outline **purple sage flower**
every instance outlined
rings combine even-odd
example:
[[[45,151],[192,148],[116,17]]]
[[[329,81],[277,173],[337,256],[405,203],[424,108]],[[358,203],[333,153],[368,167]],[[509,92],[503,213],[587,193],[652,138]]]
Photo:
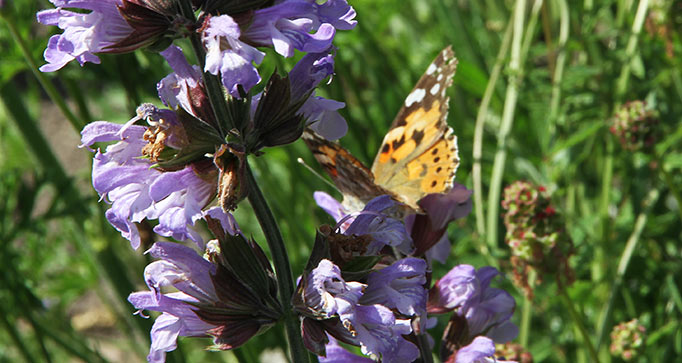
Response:
[[[345,282],[341,275],[341,270],[329,260],[322,259],[316,268],[311,271],[304,285],[303,299],[309,311],[315,316],[329,318],[335,315],[344,316],[350,315],[357,304],[361,296],[366,285],[358,282]]]
[[[367,280],[367,287],[360,301],[362,304],[380,304],[391,309],[396,309],[402,314],[408,316],[421,315],[426,313],[426,307],[427,291],[424,287],[426,280],[425,276],[427,265],[423,259],[409,257],[394,262],[394,263],[380,270],[370,273]]]
[[[360,236],[365,235],[369,235],[372,239],[368,246],[365,255],[376,255],[384,246],[392,246],[397,248],[401,252],[406,255],[410,255],[415,250],[411,239],[402,221],[389,217],[389,213],[399,205],[389,195],[384,195],[375,198],[368,202],[363,210],[357,213],[357,216],[343,234]],[[353,217],[351,214],[345,218]]]
[[[264,53],[240,40],[241,32],[239,25],[228,15],[208,17],[206,26],[202,34],[202,39],[207,50],[205,67],[205,71],[215,75],[220,73],[222,82],[232,96],[240,98],[237,85],[241,85],[247,92],[262,79],[254,65],[260,64],[264,57]]]
[[[140,237],[136,222],[140,222],[144,219],[158,219],[159,223],[154,229],[155,233],[180,240],[192,240],[200,244],[204,243],[201,237],[193,228],[195,222],[203,216],[203,209],[214,196],[217,184],[206,181],[215,179],[200,177],[195,165],[189,165],[179,170],[165,172],[152,167],[154,158],[159,149],[148,143],[149,131],[146,127],[133,125],[123,125],[100,121],[88,124],[82,131],[82,146],[89,147],[95,143],[116,141],[116,143],[108,146],[105,152],[97,151],[94,158],[93,169],[93,186],[103,199],[112,204],[106,215],[108,221],[127,239],[136,250],[140,244]],[[173,112],[157,112],[158,121],[152,121],[161,132],[170,131],[179,126]],[[181,138],[171,132],[168,136],[162,138],[166,144],[181,143]],[[146,154],[150,159],[142,158]]]
[[[87,62],[100,63],[100,59],[94,53],[117,53],[128,52],[151,44],[160,39],[171,26],[170,15],[161,8],[130,0],[49,0],[58,8],[37,12],[37,21],[43,24],[57,26],[65,31],[61,34],[52,36],[44,53],[44,58],[49,63],[39,68],[43,72],[52,72],[60,69],[69,62],[75,59],[82,65]],[[74,12],[64,8],[85,10],[90,12]]]
[[[313,93],[298,111],[307,118],[308,125],[317,133],[329,140],[337,140],[346,134],[348,128],[345,119],[336,111],[346,106],[345,103],[327,99],[317,96]],[[292,99],[298,99],[312,90],[323,80],[333,75],[334,69],[334,60],[332,54],[328,50],[318,53],[310,53],[303,57],[294,67],[289,74],[291,86]]]
[[[277,53],[285,57],[292,57],[295,49],[305,52],[320,52],[330,47],[335,34],[335,29],[333,25],[326,23],[320,24],[310,18],[316,18],[314,2],[302,0],[285,0],[271,7],[255,10],[252,22],[244,33],[244,38],[249,40],[249,42],[261,46],[273,47]]]
[[[173,45],[160,53],[168,62],[174,72],[162,79],[157,85],[157,89],[159,97],[165,105],[173,109],[181,106],[184,110],[197,117],[193,112],[190,99],[190,90],[198,87],[201,82],[201,68],[195,65],[193,66],[188,63],[182,51],[179,47]]]
[[[433,258],[443,264],[449,254],[450,244],[447,234],[447,225],[456,219],[466,217],[472,209],[471,191],[467,189],[462,185],[455,183],[450,192],[429,194],[418,201],[419,206],[424,210],[425,214],[409,215],[405,222],[417,249],[414,255],[419,256],[425,255],[430,262]]]
[[[379,358],[384,362],[411,362],[419,356],[419,350],[414,344],[404,339],[401,335],[407,335],[412,332],[411,321],[407,319],[396,319],[392,311],[384,306],[377,304],[373,305],[357,305],[354,314],[341,319],[360,344],[362,353],[369,356]]]

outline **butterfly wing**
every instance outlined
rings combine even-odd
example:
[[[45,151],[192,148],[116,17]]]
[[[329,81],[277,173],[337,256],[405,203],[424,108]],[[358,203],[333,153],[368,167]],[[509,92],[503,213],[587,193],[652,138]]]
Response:
[[[451,84],[456,69],[457,61],[449,45],[436,58],[429,66],[407,98],[384,139],[371,169],[375,183],[399,196],[399,200],[418,211],[417,201],[426,195],[432,193],[443,193],[449,191],[452,187],[455,174],[459,161],[456,137],[447,123],[449,97],[446,93]]]
[[[392,195],[394,194],[375,184],[372,172],[360,161],[356,158],[346,149],[342,147],[336,142],[329,141],[308,129],[303,134],[302,138],[316,159],[330,177],[338,189],[344,196],[344,205],[350,206],[352,210],[361,210],[365,203],[377,196],[387,194]]]

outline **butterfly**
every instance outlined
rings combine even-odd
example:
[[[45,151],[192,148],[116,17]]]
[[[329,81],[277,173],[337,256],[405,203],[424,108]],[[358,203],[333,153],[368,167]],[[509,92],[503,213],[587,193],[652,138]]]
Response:
[[[452,82],[456,69],[457,62],[450,45],[438,54],[406,98],[383,141],[370,170],[366,166],[338,143],[329,141],[309,130],[303,134],[303,139],[318,161],[344,196],[344,206],[351,210],[360,210],[364,204],[375,197],[386,194],[405,205],[414,212],[421,212],[418,201],[425,196],[432,193],[447,193],[452,187],[459,160],[456,136],[447,124],[449,98],[446,93]]]

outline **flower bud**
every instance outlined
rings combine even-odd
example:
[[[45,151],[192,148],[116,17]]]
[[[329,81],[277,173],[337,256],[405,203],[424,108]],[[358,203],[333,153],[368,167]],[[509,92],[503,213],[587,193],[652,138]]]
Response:
[[[214,155],[214,164],[219,168],[218,193],[218,199],[221,206],[225,211],[231,211],[235,209],[240,201],[247,197],[248,191],[246,185],[245,166],[246,168],[245,157],[245,153],[240,145],[228,144],[222,144]]]
[[[639,350],[643,347],[646,330],[644,326],[639,323],[638,319],[634,319],[628,322],[623,322],[614,327],[610,335],[612,341],[610,347],[610,351],[613,356],[619,356],[624,360],[628,361],[636,357]]]
[[[630,151],[648,150],[656,143],[657,126],[659,122],[657,112],[647,107],[646,102],[640,101],[631,101],[621,106],[616,112],[610,121],[610,132],[618,138],[623,148]]]

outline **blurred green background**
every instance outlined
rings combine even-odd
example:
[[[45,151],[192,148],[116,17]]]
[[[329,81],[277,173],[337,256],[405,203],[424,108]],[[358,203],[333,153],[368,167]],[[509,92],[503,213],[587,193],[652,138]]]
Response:
[[[357,29],[337,33],[336,75],[331,84],[320,87],[319,94],[348,103],[342,112],[351,127],[341,143],[369,165],[390,123],[410,89],[439,50],[451,43],[460,62],[451,95],[449,122],[458,136],[461,162],[456,180],[473,190],[474,146],[481,146],[478,211],[449,229],[454,245],[447,265],[435,264],[434,277],[440,277],[455,264],[496,265],[508,278],[497,283],[518,299],[514,323],[528,322],[523,340],[537,362],[590,362],[588,350],[551,277],[536,289],[534,301],[528,303],[510,280],[509,250],[504,241],[499,188],[521,179],[548,187],[576,249],[571,261],[577,280],[567,289],[581,322],[604,362],[621,360],[609,355],[609,331],[619,322],[638,318],[647,330],[646,346],[635,362],[674,361],[682,356],[682,259],[680,193],[682,186],[682,2],[662,0],[566,1],[349,0],[357,11]],[[78,148],[80,135],[36,79],[10,28],[16,29],[33,61],[40,65],[48,37],[59,29],[35,24],[35,11],[53,7],[48,1],[6,0],[5,19],[0,21],[0,333],[0,361],[143,361],[148,349],[151,320],[133,316],[133,308],[124,300],[130,292],[145,289],[142,272],[149,258],[135,250],[102,218],[105,208],[90,185],[90,152]],[[136,105],[146,101],[160,105],[154,84],[171,71],[159,55],[142,51],[120,56],[101,55],[102,64],[72,65],[46,76],[73,114],[76,126],[98,119],[122,123],[133,117]],[[266,151],[253,165],[287,242],[295,274],[300,273],[312,245],[315,227],[332,220],[313,204],[312,193],[316,189],[338,194],[297,162],[299,156],[317,169],[317,165],[301,141],[286,147]],[[659,114],[657,145],[651,153],[626,151],[608,131],[609,120],[620,103],[642,99]],[[222,361],[271,361],[285,350],[283,330],[274,328],[233,353],[205,352],[208,339],[181,339],[178,350],[168,355],[169,362]],[[236,212],[238,223],[266,247],[246,202]],[[267,77],[277,65],[289,69],[295,62],[269,55],[260,73]],[[483,138],[475,143],[476,124]]]

